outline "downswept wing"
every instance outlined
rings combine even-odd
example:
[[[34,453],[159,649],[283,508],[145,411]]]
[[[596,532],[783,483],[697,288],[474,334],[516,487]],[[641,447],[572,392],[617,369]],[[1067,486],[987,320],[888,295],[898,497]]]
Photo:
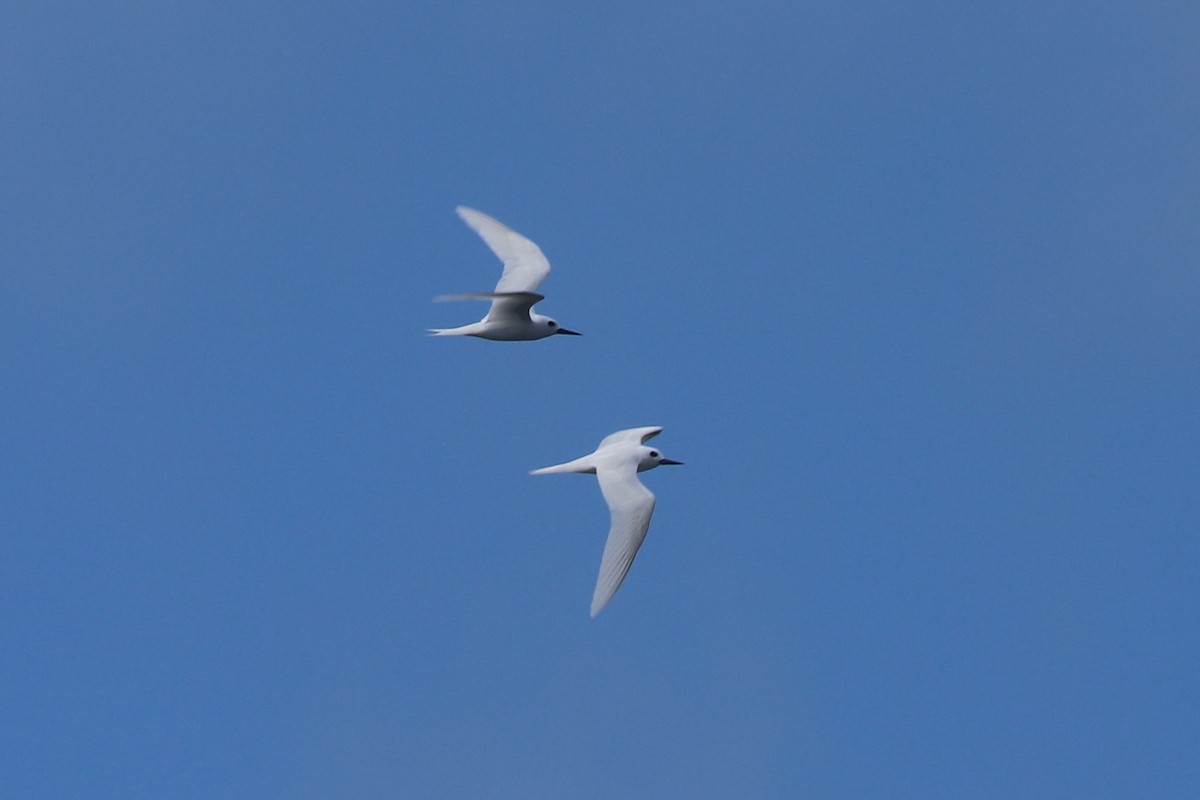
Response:
[[[491,306],[484,321],[500,321],[527,322],[531,317],[531,310],[534,305],[544,299],[544,295],[534,292],[488,292],[445,295],[441,295],[434,299],[440,302],[475,300],[491,300]]]
[[[489,321],[507,321],[527,323],[531,318],[531,309],[538,302],[544,299],[543,295],[533,292],[509,292],[503,293],[491,293],[492,303],[485,319]]]
[[[477,233],[504,264],[503,274],[495,288],[495,293],[533,293],[550,272],[550,262],[535,243],[484,213],[464,206],[458,206],[456,211],[466,224]]]
[[[637,458],[631,457],[615,463],[610,461],[597,467],[597,475],[601,490],[610,510],[611,522],[591,606],[591,616],[595,617],[608,603],[620,587],[646,535],[655,506],[655,497],[637,478]]]

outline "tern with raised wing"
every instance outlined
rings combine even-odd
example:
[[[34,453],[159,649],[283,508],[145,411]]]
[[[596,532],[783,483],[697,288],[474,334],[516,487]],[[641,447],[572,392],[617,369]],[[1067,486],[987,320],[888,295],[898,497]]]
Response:
[[[636,474],[663,465],[677,465],[682,463],[664,457],[658,450],[644,444],[663,430],[659,425],[622,430],[606,436],[593,453],[565,463],[534,470],[531,475],[563,473],[595,474],[610,512],[611,522],[591,605],[591,616],[595,617],[608,603],[621,585],[646,535],[655,505],[655,497],[639,480]]]
[[[581,335],[577,332],[562,328],[553,318],[532,311],[532,307],[545,297],[536,290],[550,272],[550,263],[537,244],[484,213],[464,206],[458,206],[456,211],[466,224],[473,229],[504,264],[502,275],[493,292],[440,296],[438,300],[490,300],[491,306],[486,316],[480,321],[454,328],[429,330],[431,334],[441,336],[469,336],[498,341],[525,341],[536,340],[559,334]]]

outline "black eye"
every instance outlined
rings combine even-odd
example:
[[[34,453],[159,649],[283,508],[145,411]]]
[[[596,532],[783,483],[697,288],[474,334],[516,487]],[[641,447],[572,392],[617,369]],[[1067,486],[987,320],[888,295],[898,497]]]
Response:
[[[655,458],[659,457],[659,453],[656,451],[651,450],[650,456]]]
[[[553,321],[549,321],[548,324],[549,327],[553,328],[557,326],[557,323]]]

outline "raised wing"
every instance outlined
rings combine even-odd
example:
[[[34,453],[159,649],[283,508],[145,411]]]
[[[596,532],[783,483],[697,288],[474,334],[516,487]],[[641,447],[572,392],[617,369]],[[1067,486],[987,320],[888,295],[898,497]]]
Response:
[[[498,293],[521,292],[534,292],[550,272],[550,264],[538,245],[491,217],[479,211],[459,205],[455,210],[463,221],[477,233],[504,264],[503,274],[494,291]]]
[[[602,449],[609,445],[621,443],[629,443],[637,445],[643,444],[650,439],[662,432],[663,428],[659,426],[648,426],[618,431],[609,435],[602,439],[597,449]]]
[[[637,460],[632,456],[617,463],[609,462],[598,467],[597,475],[601,490],[610,510],[611,526],[605,546],[591,607],[591,616],[595,617],[606,605],[618,590],[647,534],[650,521],[655,505],[655,496],[637,480]]]

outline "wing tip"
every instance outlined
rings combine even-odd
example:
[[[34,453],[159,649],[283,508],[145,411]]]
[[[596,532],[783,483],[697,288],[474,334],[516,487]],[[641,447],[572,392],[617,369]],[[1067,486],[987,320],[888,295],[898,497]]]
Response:
[[[591,618],[594,618],[603,611],[612,600],[620,587],[624,576],[622,576],[615,587],[610,587],[604,586],[602,582],[597,585],[593,595],[590,611]]]
[[[478,231],[480,226],[489,223],[495,223],[499,224],[503,227],[507,227],[491,216],[477,209],[463,205],[459,205],[455,207],[456,214],[470,227]]]

